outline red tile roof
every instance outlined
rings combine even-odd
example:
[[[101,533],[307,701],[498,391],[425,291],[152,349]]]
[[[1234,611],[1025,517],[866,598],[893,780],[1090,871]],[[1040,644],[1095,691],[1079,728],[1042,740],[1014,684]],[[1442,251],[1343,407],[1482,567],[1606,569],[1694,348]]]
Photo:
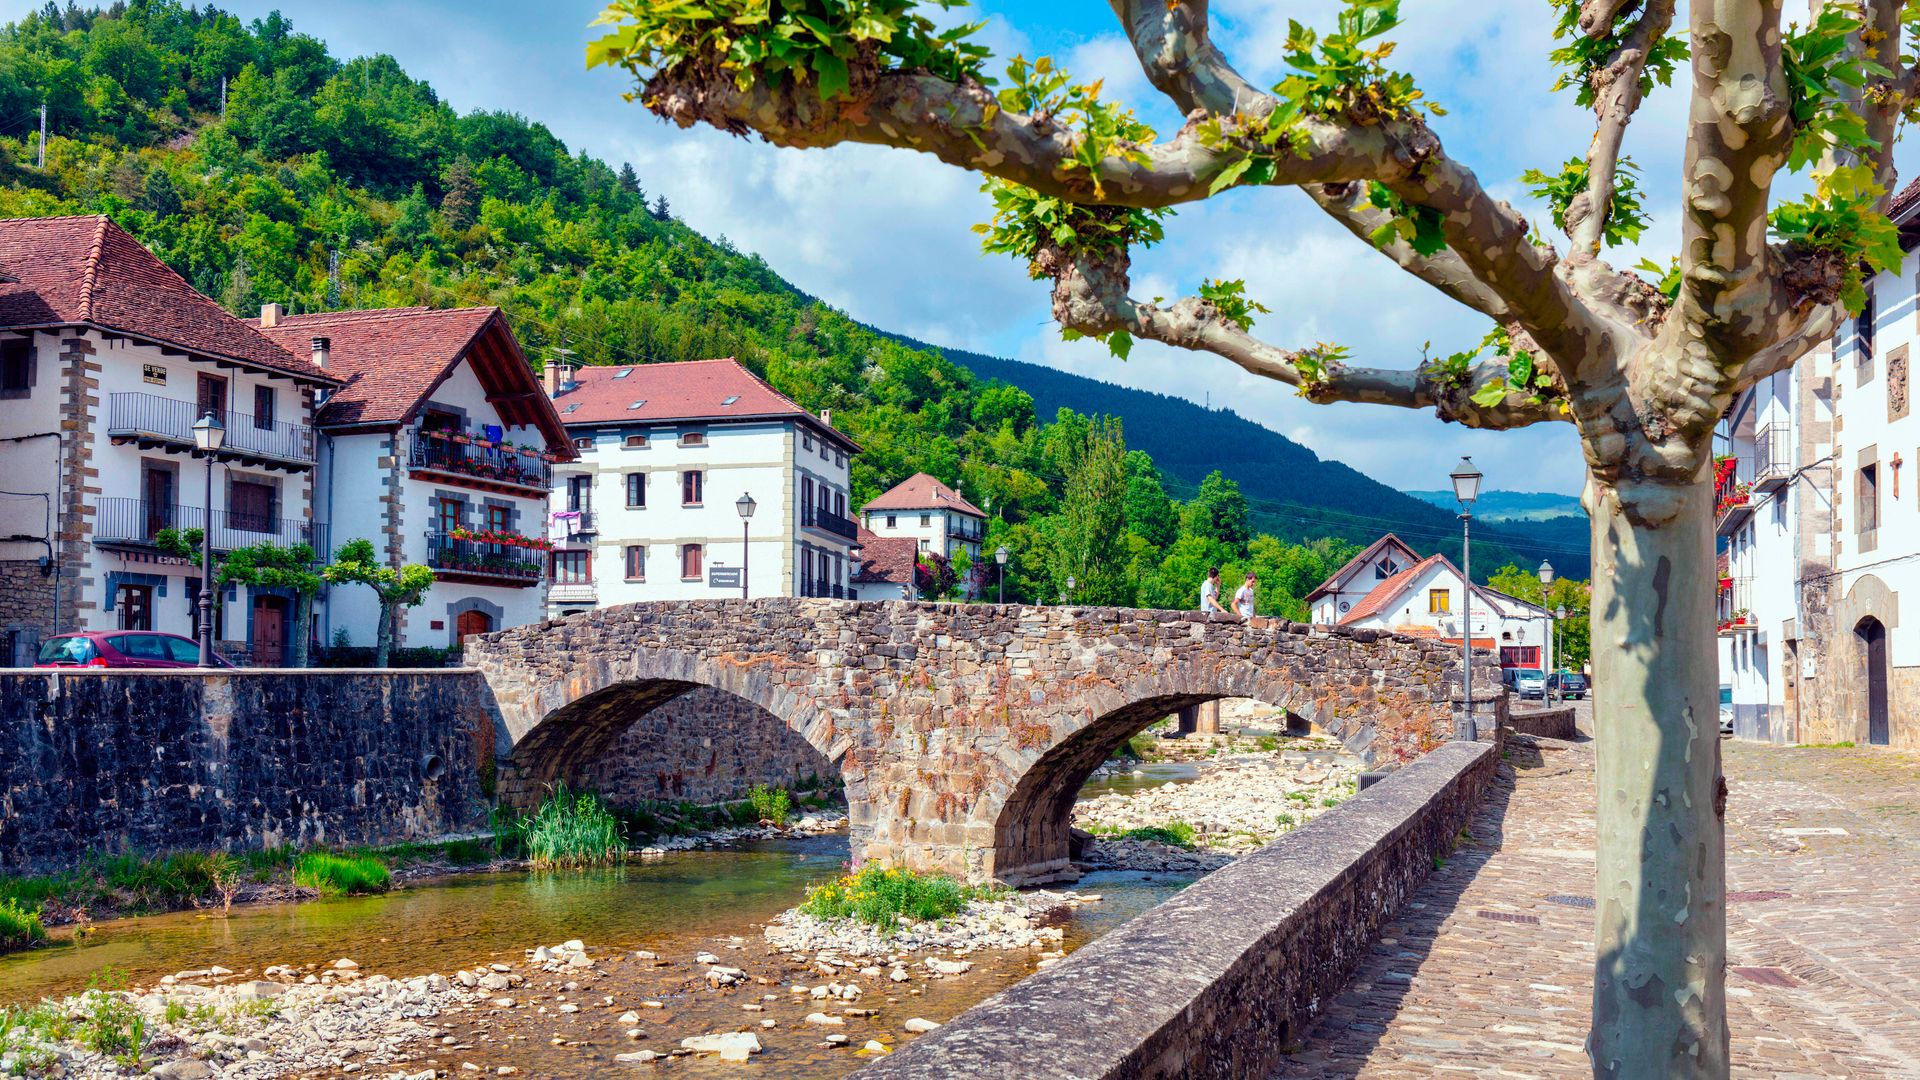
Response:
[[[16,281],[0,285],[0,329],[86,325],[190,352],[226,359],[250,367],[286,373],[321,386],[335,381],[314,368],[305,356],[291,354],[199,292],[104,215],[0,220],[0,263]]]
[[[539,427],[552,451],[572,455],[572,444],[498,307],[439,309],[411,307],[285,315],[261,332],[294,354],[311,357],[313,337],[329,338],[328,371],[347,382],[320,409],[315,423],[322,428],[394,426],[411,422],[436,388],[466,359],[508,425]]]
[[[566,425],[677,421],[734,421],[752,419],[795,418],[856,454],[859,449],[849,438],[781,393],[732,358],[616,366],[585,366],[574,371],[572,389],[564,389],[553,401]]]
[[[1369,545],[1330,576],[1312,591],[1305,599],[1310,602],[1327,593],[1335,591],[1337,583],[1347,574],[1370,561],[1381,548],[1389,544],[1397,546],[1411,559],[1418,559],[1417,553],[1400,540],[1394,534],[1388,533]]]
[[[983,519],[988,516],[955,491],[923,471],[908,478],[866,504],[861,510],[911,510],[952,509]]]
[[[862,548],[860,572],[851,579],[856,583],[879,584],[899,584],[907,587],[911,596],[914,586],[914,573],[918,557],[918,541],[911,537],[881,537],[862,527],[857,530],[857,539]]]
[[[1437,563],[1447,563],[1443,556],[1435,555],[1423,559],[1409,568],[1381,582],[1338,620],[1339,625],[1347,625],[1376,614],[1391,607],[1405,590],[1411,587],[1416,579]]]
[[[1920,203],[1920,177],[1916,177],[1892,197],[1887,211],[1890,218],[1897,219]]]

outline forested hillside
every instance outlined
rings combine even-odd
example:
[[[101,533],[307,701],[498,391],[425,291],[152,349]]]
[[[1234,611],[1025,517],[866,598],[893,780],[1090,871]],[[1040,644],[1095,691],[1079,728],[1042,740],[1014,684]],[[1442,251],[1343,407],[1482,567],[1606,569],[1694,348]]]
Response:
[[[694,232],[672,216],[671,192],[649,191],[644,177],[570,150],[537,121],[502,112],[459,113],[385,55],[341,61],[279,14],[253,22],[164,0],[143,0],[98,11],[52,5],[0,30],[0,217],[106,212],[227,309],[248,317],[270,300],[296,311],[422,304],[502,306],[536,364],[560,355],[589,364],[737,356],[809,409],[833,409],[834,422],[864,446],[853,471],[856,504],[919,469],[956,485],[993,515],[988,550],[1003,542],[1014,552],[1007,598],[1057,598],[1072,578],[1079,601],[1191,605],[1205,565],[1259,566],[1265,609],[1303,614],[1298,597],[1351,551],[1343,541],[1294,546],[1255,533],[1265,527],[1297,540],[1331,534],[1356,539],[1377,530],[1294,527],[1189,455],[1192,445],[1247,446],[1241,435],[1166,441],[1162,423],[1146,421],[1153,447],[1181,455],[1174,502],[1151,456],[1128,448],[1124,428],[1079,413],[1134,414],[1090,399],[1059,415],[1021,389],[982,378],[937,351],[874,333],[781,280],[760,258]],[[49,103],[46,169],[33,165],[40,102]]]

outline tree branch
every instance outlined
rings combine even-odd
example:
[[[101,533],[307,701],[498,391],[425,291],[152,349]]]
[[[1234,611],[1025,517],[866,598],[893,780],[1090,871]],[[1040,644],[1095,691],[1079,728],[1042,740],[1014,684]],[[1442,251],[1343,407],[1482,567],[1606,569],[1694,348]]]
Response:
[[[1238,113],[1264,118],[1277,104],[1270,95],[1241,76],[1211,42],[1208,0],[1191,0],[1173,5],[1162,0],[1108,0],[1122,24],[1150,82],[1187,114],[1197,109],[1226,117]]]
[[[1598,126],[1587,157],[1589,189],[1569,206],[1566,215],[1567,231],[1573,246],[1573,258],[1599,252],[1614,193],[1621,146],[1632,118],[1642,101],[1641,80],[1652,46],[1666,33],[1674,13],[1674,0],[1654,0],[1616,51],[1594,77],[1595,109]],[[1616,12],[1608,10],[1605,22],[1589,28],[1587,18],[1599,6],[1617,9],[1621,4],[1606,5],[1603,0],[1588,0],[1581,13],[1581,28],[1591,36],[1602,36],[1610,27]]]
[[[1780,0],[1758,0],[1752,3],[1690,5],[1692,93],[1689,117],[1690,132],[1683,166],[1682,283],[1677,310],[1682,322],[1716,364],[1731,363],[1773,343],[1778,331],[1767,313],[1775,293],[1767,244],[1767,219],[1773,175],[1784,162],[1794,133],[1781,59]]]
[[[1138,147],[1140,160],[1109,154],[1090,171],[1073,161],[1079,135],[1043,114],[1027,115],[1002,110],[990,90],[974,82],[956,83],[924,73],[889,71],[868,74],[853,92],[822,103],[813,85],[788,80],[776,89],[758,81],[743,91],[725,74],[697,74],[684,64],[659,73],[646,83],[641,96],[648,109],[684,128],[702,122],[736,135],[756,131],[771,144],[794,147],[821,147],[845,143],[886,145],[928,153],[951,165],[999,177],[1077,203],[1153,208],[1205,199],[1219,173],[1244,155],[1238,149],[1205,147],[1190,121],[1172,141]],[[1301,153],[1279,156],[1272,185],[1291,185],[1407,175],[1435,139],[1418,121],[1352,128],[1310,118],[1301,125],[1305,136]]]
[[[1317,403],[1344,401],[1433,410],[1440,418],[1479,428],[1507,429],[1569,418],[1550,401],[1533,402],[1526,394],[1510,392],[1494,406],[1482,406],[1471,400],[1474,393],[1507,375],[1506,364],[1493,358],[1473,366],[1463,378],[1451,377],[1437,365],[1427,364],[1412,370],[1354,367],[1329,359],[1320,366],[1318,377],[1308,377],[1305,350],[1282,349],[1253,337],[1246,329],[1203,298],[1188,297],[1165,308],[1129,297],[1125,254],[1075,259],[1055,249],[1043,253],[1036,262],[1054,276],[1053,311],[1056,322],[1085,335],[1104,336],[1119,331],[1182,349],[1209,352],[1224,357],[1250,373],[1298,388],[1304,397]]]
[[[1397,237],[1385,246],[1375,245],[1371,239],[1373,232],[1388,220],[1388,214],[1369,203],[1363,183],[1307,185],[1304,190],[1322,209],[1353,234],[1377,249],[1402,268],[1456,301],[1497,321],[1506,321],[1511,315],[1504,301],[1481,281],[1452,249],[1444,249],[1431,256],[1422,256],[1403,238]]]

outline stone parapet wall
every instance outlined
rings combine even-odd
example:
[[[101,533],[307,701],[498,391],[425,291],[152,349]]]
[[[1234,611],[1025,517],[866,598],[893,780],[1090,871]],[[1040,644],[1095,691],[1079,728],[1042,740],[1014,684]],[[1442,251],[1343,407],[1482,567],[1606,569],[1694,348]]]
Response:
[[[1330,1000],[1345,990],[1348,976],[1371,947],[1379,929],[1415,891],[1472,816],[1494,775],[1499,756],[1492,743],[1452,742],[1269,845],[1216,872],[1157,907],[855,1074],[860,1080],[1094,1080],[1159,1077],[1240,1079],[1269,1076]]]
[[[10,632],[25,631],[23,639],[42,640],[56,632],[54,605],[55,591],[53,577],[41,568],[37,560],[0,560],[0,667],[8,666],[17,659],[6,651],[11,641]],[[23,662],[32,663],[29,656]]]
[[[629,806],[650,801],[688,801],[705,804],[741,799],[756,783],[792,789],[808,781],[837,777],[837,770],[801,736],[765,710],[722,690],[694,690],[640,716],[615,742],[606,756],[586,764],[581,776],[568,780],[572,785],[596,791],[615,806]]]
[[[484,823],[487,805],[479,789],[474,748],[476,725],[489,725],[484,683],[469,671],[261,671],[207,673],[192,671],[0,672],[0,871],[46,871],[73,865],[90,851],[243,850],[280,845],[388,843],[431,836]]]
[[[1574,706],[1564,705],[1559,707],[1513,710],[1508,713],[1507,730],[1519,734],[1563,740],[1573,740],[1578,736]]]

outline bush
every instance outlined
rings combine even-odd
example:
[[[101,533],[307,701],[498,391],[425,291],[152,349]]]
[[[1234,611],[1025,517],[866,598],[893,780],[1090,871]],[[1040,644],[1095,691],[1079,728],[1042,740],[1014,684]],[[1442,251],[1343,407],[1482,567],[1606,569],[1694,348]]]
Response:
[[[785,789],[760,784],[752,787],[748,793],[748,800],[757,821],[767,822],[777,826],[785,826],[792,808],[789,794]]]
[[[385,892],[391,887],[391,874],[382,860],[370,855],[341,854],[315,851],[303,854],[295,861],[293,879],[296,884],[315,889],[323,895],[333,896]]]
[[[621,822],[598,797],[590,793],[573,793],[563,784],[549,794],[532,817],[496,820],[496,836],[506,831],[514,835],[509,842],[523,852],[535,868],[580,867],[619,862],[625,858],[626,847]]]
[[[46,936],[38,909],[28,909],[11,897],[0,901],[0,950],[9,950],[27,947],[44,940]]]
[[[849,918],[892,932],[903,916],[923,921],[945,918],[963,910],[971,900],[995,895],[992,889],[968,886],[948,877],[869,865],[856,873],[813,888],[799,908],[803,913],[822,919]]]
[[[1197,846],[1198,831],[1192,824],[1182,821],[1172,821],[1164,825],[1137,827],[1124,830],[1101,829],[1096,827],[1089,830],[1096,835],[1112,836],[1119,839],[1151,841],[1177,847],[1190,849]]]

